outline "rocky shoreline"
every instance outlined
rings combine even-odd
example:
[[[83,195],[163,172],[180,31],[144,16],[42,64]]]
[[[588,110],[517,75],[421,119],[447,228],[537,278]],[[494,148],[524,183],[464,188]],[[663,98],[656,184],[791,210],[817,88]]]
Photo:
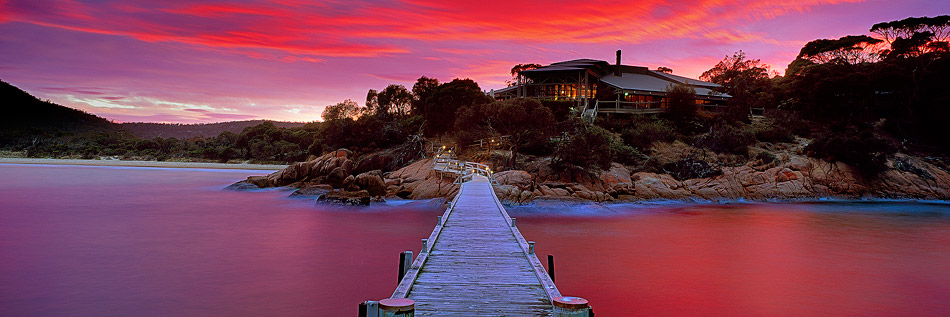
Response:
[[[601,202],[626,202],[650,200],[716,201],[748,200],[753,201],[820,199],[826,198],[851,199],[871,198],[942,200],[950,199],[950,173],[918,157],[899,154],[887,162],[891,168],[872,178],[864,177],[857,169],[840,162],[830,162],[801,155],[785,153],[769,164],[750,163],[735,167],[722,167],[717,175],[703,178],[678,179],[672,175],[646,172],[632,172],[621,164],[614,163],[605,171],[589,171],[577,168],[564,171],[554,171],[549,158],[534,162],[525,170],[511,170],[494,173],[499,185],[494,189],[501,200],[511,204],[523,204],[538,200],[567,200]],[[431,159],[422,159],[393,171],[379,169],[357,172],[357,166],[365,164],[356,161],[351,152],[341,149],[304,162],[299,162],[266,176],[253,176],[227,187],[231,189],[252,189],[287,186],[298,189],[291,196],[316,197],[320,200],[352,205],[363,205],[386,198],[421,199],[454,197],[459,188],[451,175],[441,175],[431,169]],[[362,166],[363,171],[372,166]]]

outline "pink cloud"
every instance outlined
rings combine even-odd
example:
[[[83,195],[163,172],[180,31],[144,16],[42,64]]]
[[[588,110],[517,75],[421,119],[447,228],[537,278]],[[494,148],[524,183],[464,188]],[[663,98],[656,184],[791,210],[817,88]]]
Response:
[[[241,2],[108,0],[92,2],[72,0],[0,1],[0,77],[42,97],[122,121],[133,119],[186,122],[212,121],[241,116],[297,121],[317,120],[324,106],[346,99],[363,100],[367,89],[381,89],[391,82],[410,86],[421,74],[447,81],[457,77],[475,79],[485,90],[504,87],[511,65],[522,63],[548,63],[577,58],[594,58],[612,61],[614,50],[623,49],[625,64],[672,67],[677,74],[696,77],[720,59],[740,49],[782,71],[806,41],[864,32],[874,23],[912,16],[935,15],[947,5],[925,0],[911,0],[907,3],[855,0],[748,1],[702,0],[513,1],[413,0],[365,1],[250,0]]]

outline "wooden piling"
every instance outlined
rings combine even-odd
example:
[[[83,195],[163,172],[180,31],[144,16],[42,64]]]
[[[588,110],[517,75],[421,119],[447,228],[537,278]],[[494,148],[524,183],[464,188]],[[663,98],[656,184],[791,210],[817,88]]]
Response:
[[[412,251],[404,251],[400,253],[399,268],[398,277],[397,284],[402,280],[406,273],[409,269],[412,261]]]
[[[379,317],[414,316],[414,306],[415,302],[413,300],[406,298],[387,298],[379,301]]]
[[[547,254],[548,270],[548,274],[552,281],[552,282],[556,282],[555,277],[554,256],[549,254],[548,256]]]
[[[554,299],[553,304],[554,304],[553,317],[589,317],[590,310],[587,300],[583,298],[570,296],[563,296]]]

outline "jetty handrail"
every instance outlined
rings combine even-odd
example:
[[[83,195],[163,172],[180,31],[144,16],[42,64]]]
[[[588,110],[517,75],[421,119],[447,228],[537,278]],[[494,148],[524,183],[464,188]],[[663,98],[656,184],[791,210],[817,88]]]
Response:
[[[419,254],[413,262],[403,278],[398,284],[390,298],[406,298],[413,284],[417,278],[421,268],[428,259],[429,254],[428,249],[421,249]],[[445,223],[449,218],[451,214],[454,210],[458,200],[461,195],[456,195],[446,210],[424,245],[425,248],[430,248],[434,246],[440,235]]]
[[[456,183],[462,183],[472,179],[472,175],[481,175],[487,177],[492,185],[497,185],[497,181],[493,177],[494,173],[488,165],[480,163],[460,160],[455,159],[451,149],[443,152],[441,149],[433,159],[431,165],[434,171],[452,173],[456,175]]]
[[[513,220],[507,212],[498,198],[493,189],[491,194],[495,204],[507,223],[509,228],[521,247],[524,255],[530,263],[535,274],[552,304],[553,305],[555,299],[562,296],[562,295],[538,258],[533,252],[533,242],[528,242],[520,232],[519,228],[513,224]]]

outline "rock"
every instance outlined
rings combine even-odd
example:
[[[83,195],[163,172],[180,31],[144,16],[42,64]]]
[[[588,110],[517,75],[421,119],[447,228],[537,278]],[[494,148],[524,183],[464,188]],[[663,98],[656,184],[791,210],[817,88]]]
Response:
[[[385,171],[390,171],[390,165],[394,159],[388,152],[377,152],[368,155],[358,162],[353,170],[353,173],[360,174],[374,170]]]
[[[458,189],[458,185],[453,183],[453,180],[448,178],[440,180],[439,178],[435,177],[420,182],[413,188],[411,196],[408,198],[415,199],[427,199],[445,197],[452,192]]]
[[[797,180],[800,178],[797,173],[788,168],[784,168],[777,173],[775,177],[775,182],[779,183],[783,182],[787,182],[793,180]]]
[[[507,171],[499,172],[493,175],[495,180],[502,185],[513,185],[518,187],[521,189],[526,189],[531,187],[532,182],[530,174],[524,171],[520,170],[511,170]]]
[[[259,186],[247,180],[243,180],[230,185],[224,188],[227,190],[242,191],[258,190],[262,188]]]
[[[311,165],[307,162],[299,162],[290,165],[282,170],[275,173],[274,180],[274,186],[283,186],[300,181],[309,177]]]
[[[601,173],[600,178],[606,188],[612,188],[617,185],[623,183],[632,183],[630,171],[624,167],[620,164],[616,163],[612,163],[610,169]]]
[[[571,195],[569,191],[563,188],[552,188],[551,191],[552,192],[554,196],[563,197],[570,197]]]
[[[796,171],[803,171],[811,169],[812,165],[808,158],[802,156],[794,155],[789,158],[788,162],[785,166],[790,169]]]
[[[343,167],[336,167],[328,174],[325,182],[335,188],[342,188],[344,185],[344,181],[349,175]]]
[[[359,188],[367,190],[371,196],[382,196],[386,194],[387,185],[383,178],[380,170],[375,170],[362,173],[355,177],[355,183]]]
[[[318,197],[329,192],[333,190],[331,186],[324,184],[318,184],[316,185],[306,186],[297,190],[292,193],[289,197],[300,198],[311,198]]]
[[[369,206],[371,199],[368,191],[361,190],[359,191],[332,191],[322,195],[317,199],[317,203],[325,203],[342,205],[347,206]]]
[[[356,191],[360,190],[360,187],[356,184],[355,177],[352,175],[348,175],[344,180],[342,184],[342,188],[347,191]]]
[[[251,176],[246,179],[246,181],[251,183],[259,187],[260,188],[266,188],[276,186],[270,181],[272,180],[268,177],[264,176]]]
[[[401,179],[401,182],[415,182],[425,180],[431,175],[435,174],[432,170],[431,159],[424,159],[415,162],[405,167],[399,169],[387,175],[386,179]]]
[[[409,199],[413,193],[412,190],[404,188],[400,188],[402,189],[397,190],[395,194],[398,197],[405,199]]]
[[[534,196],[532,192],[530,191],[524,190],[523,192],[522,190],[518,198],[518,202],[521,203],[526,202],[532,200]]]

